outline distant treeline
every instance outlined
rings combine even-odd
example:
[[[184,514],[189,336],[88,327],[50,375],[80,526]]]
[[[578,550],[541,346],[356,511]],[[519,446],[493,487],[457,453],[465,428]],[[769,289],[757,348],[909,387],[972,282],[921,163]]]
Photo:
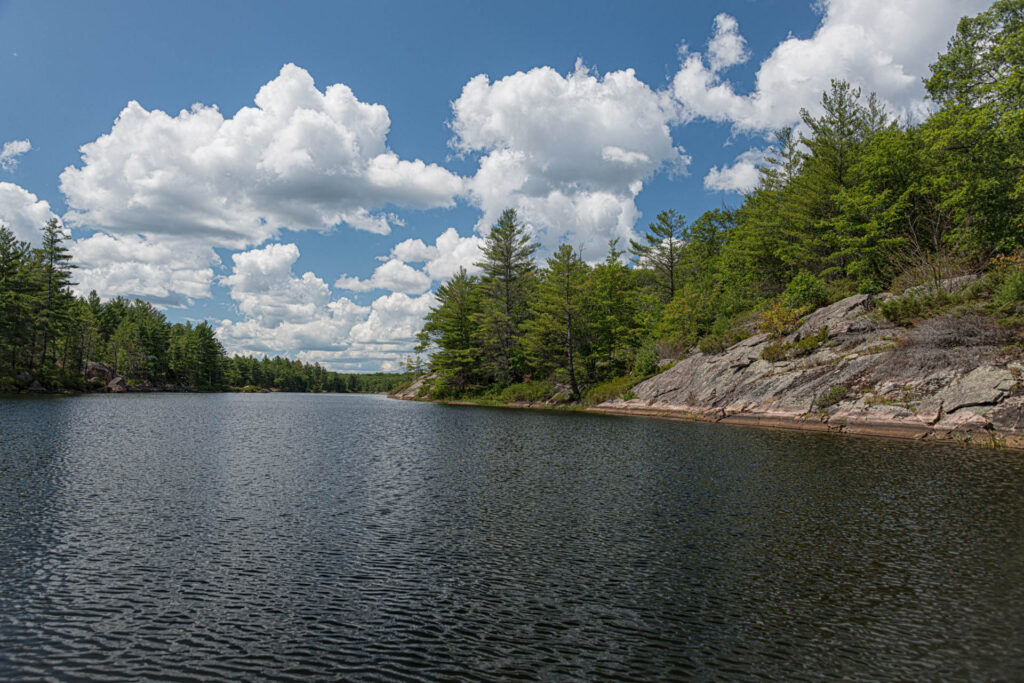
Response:
[[[820,115],[801,110],[803,134],[788,128],[778,131],[757,185],[737,208],[710,210],[691,222],[671,210],[661,213],[641,241],[628,244],[632,268],[621,262],[627,246],[611,242],[605,261],[589,265],[572,246],[563,244],[543,265],[535,262],[535,245],[514,211],[506,211],[487,237],[478,277],[462,272],[444,284],[420,334],[421,350],[430,352],[433,396],[476,396],[501,400],[542,399],[559,390],[569,399],[618,391],[655,370],[661,358],[679,358],[695,345],[704,351],[718,351],[757,330],[779,332],[810,309],[856,292],[873,293],[919,285],[924,292],[938,292],[943,279],[992,269],[991,285],[1001,303],[1002,323],[1020,328],[1024,288],[1024,84],[1024,0],[1002,0],[977,17],[963,19],[925,86],[937,110],[924,122],[895,121],[876,97],[838,79],[822,97]],[[903,308],[928,315],[930,302],[923,296]]]
[[[65,244],[66,234],[55,219],[43,227],[42,247],[36,248],[16,239],[10,230],[0,224],[0,391],[12,391],[37,385],[46,390],[102,388],[102,380],[87,381],[82,373],[89,361],[105,363],[130,386],[187,387],[204,390],[265,389],[288,391],[370,392],[389,391],[408,377],[389,373],[343,374],[326,370],[318,364],[307,364],[282,358],[227,357],[209,322],[169,324],[164,314],[142,300],[130,300],[120,297],[102,303],[94,291],[84,300],[71,292],[74,265]]]

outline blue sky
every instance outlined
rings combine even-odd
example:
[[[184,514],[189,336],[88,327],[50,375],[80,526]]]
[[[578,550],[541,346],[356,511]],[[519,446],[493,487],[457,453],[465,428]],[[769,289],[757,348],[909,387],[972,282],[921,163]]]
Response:
[[[706,209],[740,204],[775,129],[798,123],[800,107],[814,109],[830,77],[845,78],[881,95],[894,113],[919,118],[928,115],[921,80],[962,17],[987,8],[977,0],[881,0],[682,2],[445,2],[64,2],[0,0],[0,220],[31,241],[46,218],[57,216],[70,228],[82,290],[143,298],[163,307],[170,320],[211,319],[229,351],[283,354],[342,370],[392,369],[408,351],[435,289],[459,265],[471,266],[479,241],[502,208],[515,206],[546,250],[565,240],[599,259],[609,238],[634,236],[663,209],[673,208],[693,219]]]

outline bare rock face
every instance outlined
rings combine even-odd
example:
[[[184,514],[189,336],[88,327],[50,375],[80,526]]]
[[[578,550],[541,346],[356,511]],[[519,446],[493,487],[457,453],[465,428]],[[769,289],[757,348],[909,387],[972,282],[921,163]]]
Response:
[[[424,387],[427,381],[434,376],[431,374],[425,374],[416,379],[412,384],[398,391],[391,394],[391,397],[408,400],[413,400],[419,397],[420,392]]]
[[[106,384],[113,380],[116,374],[113,368],[106,364],[101,362],[87,361],[83,370],[83,375],[86,380],[90,380],[97,379]]]
[[[127,385],[124,377],[118,376],[110,380],[110,381],[107,385],[107,392],[112,393],[123,393],[127,391]]]
[[[762,357],[771,340],[766,334],[754,335],[717,354],[692,354],[667,371],[633,387],[634,399],[609,401],[596,407],[597,411],[656,414],[710,420],[909,437],[992,440],[998,438],[1009,445],[1024,447],[1024,364],[1001,360],[998,351],[1004,332],[981,318],[936,318],[910,330],[894,326],[873,313],[875,297],[857,294],[810,313],[799,328],[780,342],[792,344],[827,329],[827,342],[803,356],[771,362]]]

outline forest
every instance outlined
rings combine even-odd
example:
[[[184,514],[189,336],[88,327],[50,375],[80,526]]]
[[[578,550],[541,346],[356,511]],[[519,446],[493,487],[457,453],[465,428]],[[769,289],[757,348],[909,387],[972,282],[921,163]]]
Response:
[[[609,243],[605,261],[590,265],[569,245],[563,244],[541,265],[535,257],[538,246],[514,210],[506,210],[487,237],[477,276],[463,270],[441,286],[419,337],[419,351],[429,354],[429,397],[471,397],[501,401],[550,399],[593,402],[623,394],[633,384],[691,351],[716,352],[758,331],[786,328],[808,311],[854,293],[910,292],[883,302],[884,316],[906,324],[927,316],[980,310],[1022,337],[1024,304],[1024,0],[1002,0],[980,15],[963,19],[924,84],[935,111],[923,122],[900,120],[886,111],[878,98],[838,79],[822,94],[820,115],[801,110],[802,127],[777,131],[757,186],[737,207],[710,210],[691,221],[669,209],[660,213],[639,241]],[[981,278],[965,294],[953,296],[941,286],[945,280],[964,275]]]
[[[210,323],[168,323],[166,316],[147,302],[119,297],[102,303],[94,291],[86,298],[76,297],[71,290],[74,266],[63,229],[54,218],[43,227],[41,247],[33,249],[28,243],[16,240],[13,232],[0,224],[0,393],[21,390],[34,386],[46,391],[104,389],[106,382],[86,379],[82,372],[89,361],[107,363],[115,374],[124,378],[129,389],[270,390],[306,392],[384,392],[406,379],[397,373],[345,374],[329,371],[318,365],[276,357],[227,356]]]

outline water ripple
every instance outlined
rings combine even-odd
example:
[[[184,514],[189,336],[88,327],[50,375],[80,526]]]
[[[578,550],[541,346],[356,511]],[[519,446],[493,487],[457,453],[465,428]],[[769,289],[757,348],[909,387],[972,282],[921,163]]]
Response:
[[[533,413],[395,402],[376,397],[277,395],[92,396],[69,399],[0,400],[0,678],[222,680],[226,679],[491,680],[551,678],[632,680],[1017,679],[1024,677],[1024,474],[1021,454],[601,416]]]

